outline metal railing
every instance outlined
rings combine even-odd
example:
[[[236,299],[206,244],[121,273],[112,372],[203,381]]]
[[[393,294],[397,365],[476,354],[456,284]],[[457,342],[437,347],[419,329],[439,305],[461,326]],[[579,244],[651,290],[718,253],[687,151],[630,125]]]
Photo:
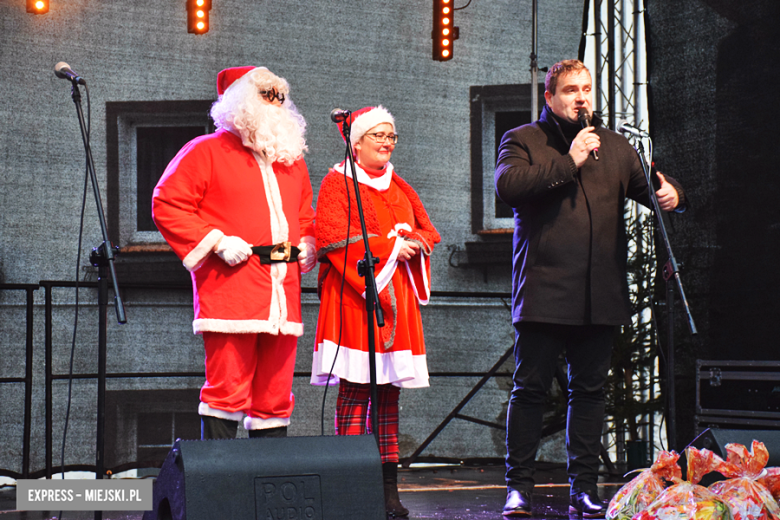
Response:
[[[53,384],[55,380],[82,379],[97,379],[98,373],[60,374],[53,373],[53,344],[52,315],[53,303],[52,288],[75,288],[77,283],[67,281],[41,281],[39,285],[45,289],[45,428],[46,432],[45,445],[45,470],[41,476],[52,477],[53,471]],[[204,375],[203,371],[197,372],[141,372],[107,373],[106,379],[133,378],[170,377],[195,377]],[[122,283],[121,290],[139,289],[150,290],[191,290],[191,285],[175,284],[154,284]],[[95,465],[65,465],[65,471],[95,471]],[[85,282],[78,282],[79,287],[97,289],[98,282]]]
[[[8,476],[12,478],[51,478],[53,473],[53,383],[58,380],[97,379],[97,373],[78,373],[71,376],[66,373],[55,373],[53,367],[53,309],[54,305],[53,288],[76,288],[76,282],[43,280],[36,284],[0,284],[0,290],[27,290],[26,317],[26,350],[25,377],[0,378],[0,384],[25,383],[23,459],[21,473],[0,469],[0,476]],[[42,288],[44,292],[44,334],[45,440],[45,469],[30,472],[30,450],[31,446],[30,431],[32,406],[33,360],[34,347],[33,338],[33,292]],[[479,424],[496,427],[478,419],[461,415],[457,413],[490,378],[508,376],[496,371],[508,357],[506,353],[487,373],[478,372],[470,373],[430,373],[432,377],[450,375],[482,377],[480,381],[461,402],[445,423],[454,418],[463,419]],[[106,374],[107,379],[136,378],[161,378],[204,377],[203,370],[195,372],[115,372]],[[511,297],[510,293],[500,292],[479,292],[433,291],[430,296],[440,298],[501,299],[505,301]],[[122,283],[122,290],[141,289],[146,290],[191,290],[191,284],[164,284]],[[150,466],[149,463],[136,462],[125,463],[110,469],[114,472]],[[96,466],[88,464],[65,465],[65,471],[94,471]],[[442,424],[420,447],[415,454],[415,459],[447,424]],[[94,289],[98,287],[97,282],[78,282],[78,287]],[[301,288],[304,294],[316,294],[316,288]],[[297,376],[308,376],[308,373],[296,373]]]
[[[0,470],[0,475],[15,478],[29,478],[30,456],[31,420],[32,400],[33,364],[33,325],[34,291],[39,290],[39,285],[33,284],[0,284],[0,291],[26,291],[26,316],[25,320],[26,330],[25,353],[25,377],[10,377],[0,378],[0,384],[24,384],[24,410],[23,429],[22,472],[18,473],[8,470]]]

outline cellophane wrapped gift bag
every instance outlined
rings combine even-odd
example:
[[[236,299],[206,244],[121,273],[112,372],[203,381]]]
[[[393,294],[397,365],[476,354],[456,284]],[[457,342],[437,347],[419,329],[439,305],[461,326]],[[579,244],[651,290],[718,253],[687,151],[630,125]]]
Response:
[[[698,484],[703,476],[712,471],[716,471],[725,461],[707,449],[699,450],[690,446],[686,449],[687,467],[687,482],[675,479],[676,483],[662,492],[653,503],[643,510],[634,515],[633,520],[733,520],[730,509],[723,499],[708,489]]]
[[[623,486],[613,497],[609,504],[606,515],[606,519],[625,520],[630,520],[635,514],[644,510],[663,492],[668,481],[681,480],[681,470],[678,464],[679,454],[673,451],[661,451],[653,465],[648,469],[644,469],[634,478]]]
[[[780,508],[769,490],[766,486],[758,481],[759,477],[763,474],[769,455],[765,445],[754,439],[749,453],[744,445],[735,443],[726,445],[727,461],[717,471],[726,476],[728,480],[716,482],[708,487],[711,491],[722,498],[730,508],[734,520],[780,520]]]

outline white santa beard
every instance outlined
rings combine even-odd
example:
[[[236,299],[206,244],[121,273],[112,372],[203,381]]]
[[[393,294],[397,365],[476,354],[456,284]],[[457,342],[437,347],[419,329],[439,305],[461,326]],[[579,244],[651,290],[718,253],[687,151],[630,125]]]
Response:
[[[302,155],[306,148],[304,136],[305,126],[302,117],[292,108],[268,104],[258,101],[249,103],[246,110],[234,119],[233,124],[240,135],[245,146],[264,156],[272,162],[279,161],[285,164],[291,164]]]

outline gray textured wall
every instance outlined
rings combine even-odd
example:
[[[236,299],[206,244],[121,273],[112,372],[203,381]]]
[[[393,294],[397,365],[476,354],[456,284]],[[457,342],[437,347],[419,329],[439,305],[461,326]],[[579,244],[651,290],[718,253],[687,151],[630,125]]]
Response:
[[[328,116],[333,107],[355,108],[381,103],[394,113],[402,139],[392,159],[398,172],[416,188],[444,239],[433,255],[434,290],[509,291],[511,280],[503,273],[485,278],[483,271],[449,267],[447,246],[480,239],[470,232],[469,86],[528,83],[531,42],[531,0],[477,0],[455,16],[460,32],[453,61],[438,63],[431,60],[431,3],[343,1],[289,2],[214,0],[209,34],[198,36],[187,34],[184,2],[72,0],[53,0],[48,15],[29,15],[20,1],[0,3],[0,56],[7,82],[0,107],[0,282],[15,283],[74,279],[84,170],[82,146],[68,82],[55,78],[52,66],[63,59],[88,80],[91,94],[93,155],[104,199],[106,184],[105,102],[214,99],[216,73],[227,66],[264,65],[290,82],[292,98],[309,123],[307,159],[315,192],[328,167],[342,159],[342,142]],[[192,312],[188,294],[150,292],[128,296],[128,325],[119,327],[109,312],[109,370],[199,370],[202,365],[201,341],[190,333]],[[508,313],[499,301],[440,299],[424,310],[430,371],[478,373],[490,367],[513,341]],[[402,455],[408,455],[476,382],[476,377],[433,377],[431,389],[402,392]],[[539,5],[539,55],[541,67],[577,55],[582,8],[581,0],[557,0]],[[452,424],[425,454],[454,457],[502,456],[502,433],[469,424]],[[20,374],[24,341],[22,299],[0,291],[0,375],[10,377]],[[75,387],[67,463],[92,462],[94,383],[81,381]],[[19,385],[0,387],[0,427],[9,433],[0,440],[0,468],[20,468],[21,414]],[[33,409],[33,469],[41,468],[43,435],[42,402],[43,320],[40,295],[36,296],[36,397]],[[298,399],[291,434],[318,434],[321,393],[300,376],[294,384]],[[66,371],[73,312],[73,291],[59,290],[55,310],[55,364],[57,371]],[[507,402],[508,380],[496,379],[469,405],[468,414],[499,422]],[[94,371],[96,314],[93,306],[82,310],[76,360],[77,371]],[[308,371],[317,302],[305,300],[306,334],[299,343],[298,371]],[[114,380],[108,388],[197,388],[199,381],[179,380],[175,382]],[[88,198],[83,253],[101,242],[93,198]],[[55,446],[59,446],[65,401],[64,385],[55,388]],[[93,305],[95,293],[85,290],[81,300]],[[304,285],[315,285],[314,273],[304,276]],[[325,422],[332,432],[332,402]],[[82,256],[82,277],[88,261]]]

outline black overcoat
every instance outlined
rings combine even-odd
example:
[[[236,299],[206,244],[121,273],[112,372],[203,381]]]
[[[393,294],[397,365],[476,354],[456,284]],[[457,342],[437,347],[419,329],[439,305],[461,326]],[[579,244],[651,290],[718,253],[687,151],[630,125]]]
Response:
[[[579,170],[568,153],[570,144],[546,105],[538,121],[511,130],[504,135],[499,148],[495,177],[498,197],[514,209],[513,268],[513,322],[525,321],[579,325],[591,324],[620,325],[629,323],[630,313],[626,268],[627,262],[627,242],[624,221],[624,204],[626,197],[649,205],[649,190],[636,151],[622,135],[601,127],[594,130],[600,138],[599,161],[590,156]]]

